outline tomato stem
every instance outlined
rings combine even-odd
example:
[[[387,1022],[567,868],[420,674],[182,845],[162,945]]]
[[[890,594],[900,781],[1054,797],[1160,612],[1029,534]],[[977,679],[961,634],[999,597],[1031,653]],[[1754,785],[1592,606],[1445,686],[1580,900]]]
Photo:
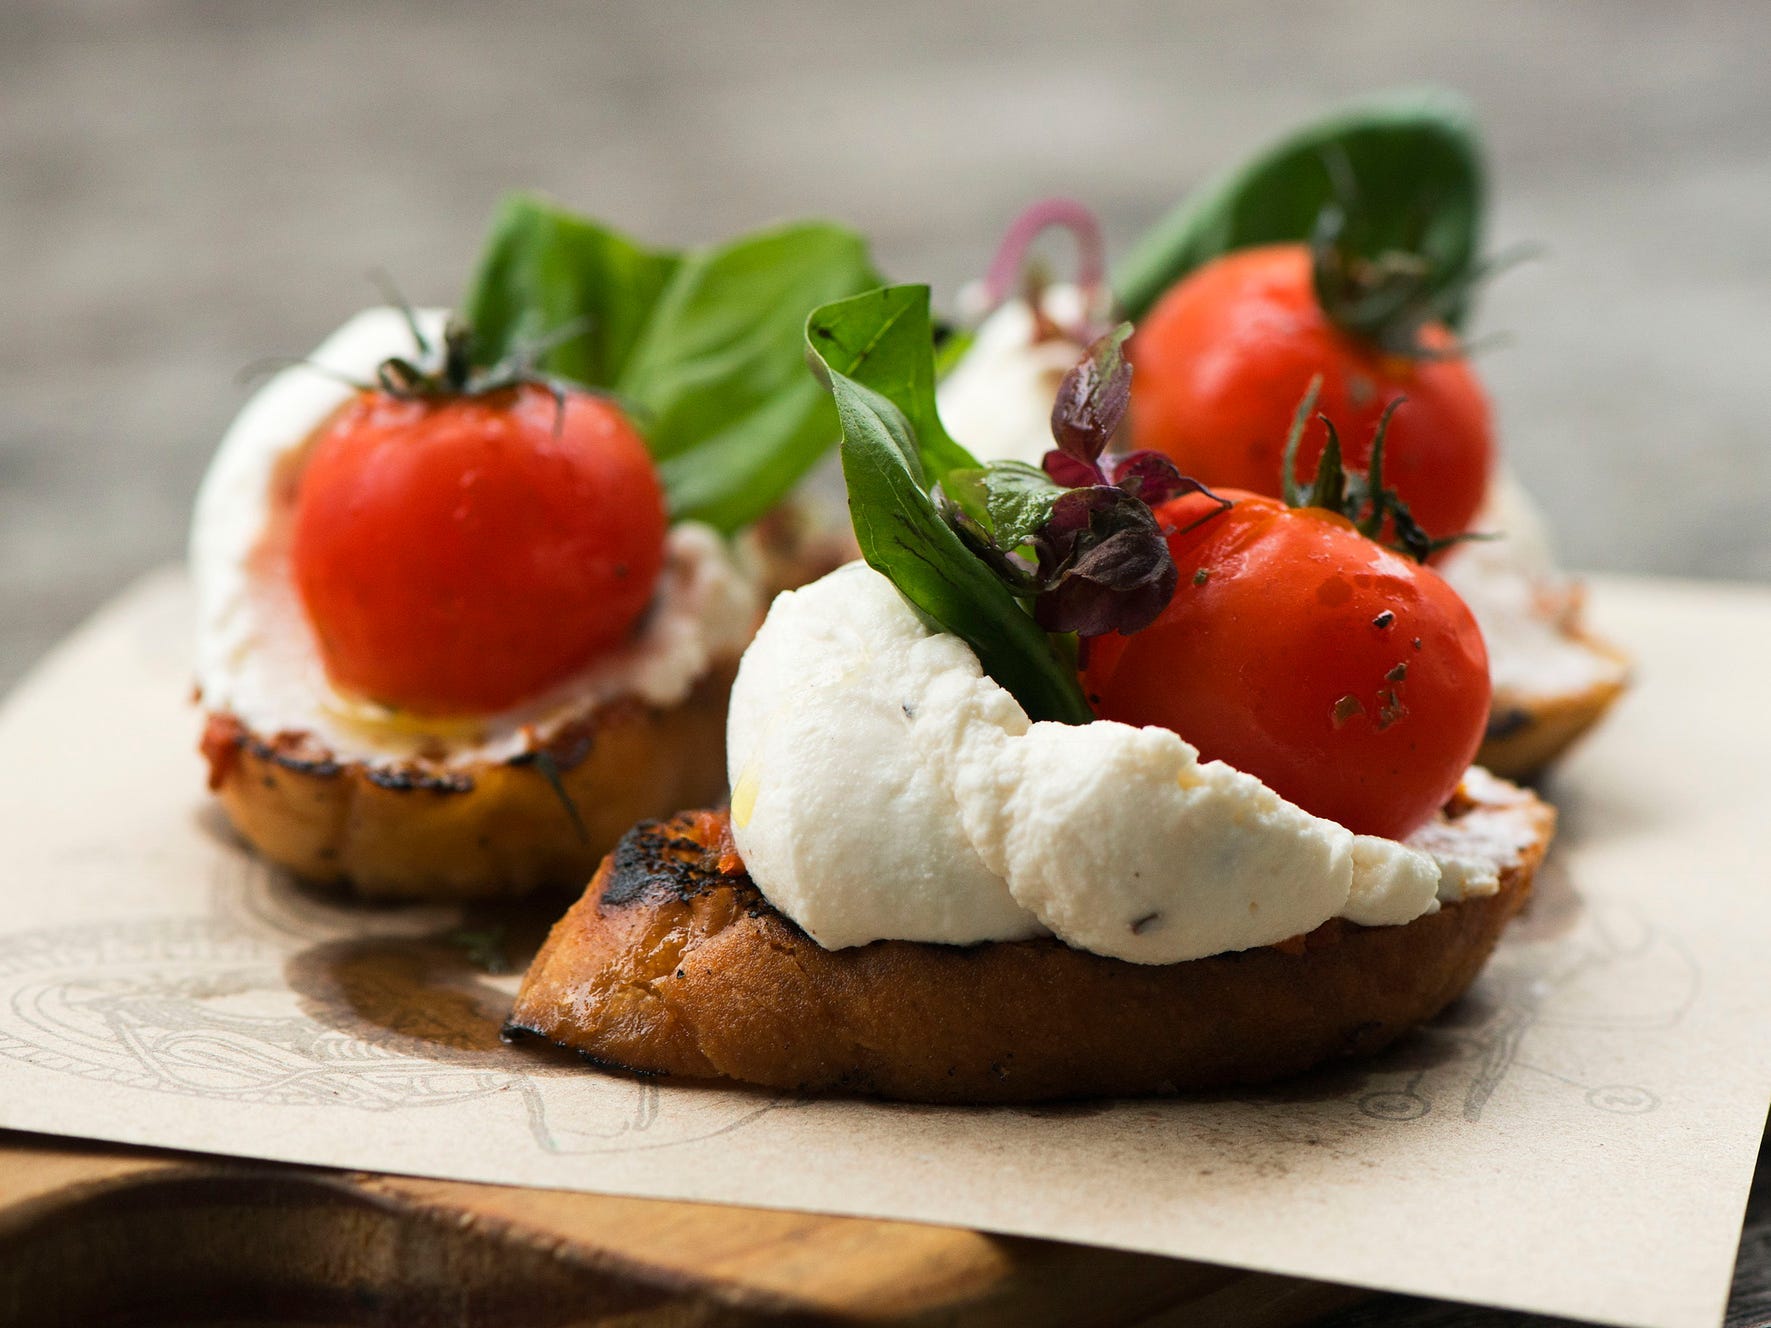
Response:
[[[1386,525],[1394,532],[1391,547],[1423,563],[1434,553],[1450,545],[1491,536],[1470,532],[1437,539],[1428,536],[1394,489],[1385,487],[1383,471],[1386,435],[1394,413],[1408,400],[1400,395],[1387,402],[1374,433],[1368,469],[1362,474],[1347,467],[1337,428],[1327,415],[1315,411],[1323,376],[1316,374],[1295,410],[1284,448],[1283,501],[1292,508],[1313,507],[1333,512],[1347,519],[1364,536],[1382,544]],[[1308,489],[1298,483],[1297,466],[1303,433],[1312,414],[1323,424],[1327,438]]]
[[[1336,326],[1388,353],[1419,360],[1462,358],[1469,348],[1453,340],[1447,345],[1430,345],[1421,335],[1429,324],[1441,324],[1466,301],[1471,291],[1507,269],[1542,253],[1536,245],[1520,245],[1492,257],[1469,262],[1452,271],[1444,271],[1427,256],[1427,240],[1435,215],[1424,208],[1406,218],[1409,234],[1398,242],[1372,234],[1378,223],[1360,200],[1355,176],[1342,148],[1324,149],[1321,161],[1330,179],[1332,196],[1319,212],[1311,236],[1313,286],[1322,310]]]

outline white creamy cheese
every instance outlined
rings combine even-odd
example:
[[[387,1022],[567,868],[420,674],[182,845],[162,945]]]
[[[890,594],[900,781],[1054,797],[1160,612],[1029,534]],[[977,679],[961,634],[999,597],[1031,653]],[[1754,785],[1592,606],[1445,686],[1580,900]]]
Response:
[[[1219,762],[1200,762],[1197,750],[1170,731],[1101,721],[1079,727],[1032,721],[961,640],[929,627],[884,576],[857,562],[777,599],[742,662],[727,723],[734,837],[752,877],[769,900],[829,949],[889,938],[960,944],[1052,934],[1077,947],[1137,963],[1168,963],[1283,941],[1338,915],[1365,925],[1401,924],[1437,909],[1439,899],[1494,892],[1497,879],[1419,847],[1358,835],[1289,804],[1255,778]]]
[[[1051,412],[1061,380],[1081,359],[1087,346],[1061,333],[1038,337],[1039,321],[1027,300],[1018,297],[1002,304],[979,324],[968,352],[938,385],[937,406],[946,431],[981,460],[1018,460],[1037,466],[1052,447]],[[1073,328],[1086,320],[1082,294],[1076,286],[1054,285],[1042,290],[1042,309],[1057,328]]]
[[[719,534],[704,526],[681,522],[669,530],[655,601],[633,639],[542,696],[505,714],[420,726],[340,696],[328,682],[293,581],[289,553],[295,486],[310,438],[356,391],[345,380],[370,381],[383,359],[415,353],[404,317],[392,308],[366,310],[346,323],[303,364],[281,371],[248,402],[226,435],[198,493],[190,550],[198,613],[197,674],[204,706],[230,712],[256,733],[309,732],[340,760],[399,762],[433,750],[441,734],[453,759],[508,760],[597,703],[629,695],[661,708],[680,703],[715,661],[734,657],[749,639],[760,612],[757,590],[735,566]],[[424,309],[417,315],[428,336],[440,339],[445,313]]]
[[[829,949],[887,938],[937,942],[1018,939],[1041,933],[1038,922],[1015,902],[1002,878],[985,865],[964,832],[941,768],[922,758],[931,731],[915,709],[937,678],[978,666],[963,641],[927,630],[882,576],[854,562],[801,590],[779,595],[740,666],[728,718],[727,743],[734,835],[751,876],[771,901]]]

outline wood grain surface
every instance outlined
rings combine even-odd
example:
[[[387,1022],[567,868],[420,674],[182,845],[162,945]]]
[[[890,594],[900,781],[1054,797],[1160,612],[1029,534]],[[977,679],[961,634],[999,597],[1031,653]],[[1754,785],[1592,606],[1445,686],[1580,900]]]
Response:
[[[466,1328],[620,1325],[624,1328],[801,1323],[1109,1328],[1179,1324],[1287,1328],[1364,1297],[1342,1288],[1161,1258],[927,1226],[284,1167],[0,1133],[0,1322],[8,1324],[182,1324],[218,1322],[433,1325]]]
[[[124,1321],[134,1324],[400,1324],[420,1328],[594,1325],[655,1328],[773,1323],[836,1323],[965,1328],[1216,1328],[1549,1328],[1564,1321],[1343,1288],[1149,1256],[919,1225],[296,1168],[0,1132],[0,1323],[54,1326]],[[1771,1173],[1763,1167],[1753,1196],[1726,1328],[1761,1328],[1771,1317]]]

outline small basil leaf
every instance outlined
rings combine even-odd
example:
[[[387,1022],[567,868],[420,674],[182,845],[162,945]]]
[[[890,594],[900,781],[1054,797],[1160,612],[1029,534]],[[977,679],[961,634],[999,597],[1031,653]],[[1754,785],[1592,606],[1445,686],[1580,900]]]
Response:
[[[1476,264],[1481,241],[1485,189],[1480,146],[1471,108],[1461,98],[1440,89],[1393,91],[1353,105],[1301,129],[1194,192],[1136,245],[1114,274],[1114,286],[1126,315],[1138,320],[1175,281],[1211,259],[1234,250],[1261,244],[1311,239],[1324,208],[1337,202],[1332,171],[1344,164],[1358,204],[1360,225],[1347,233],[1362,257],[1376,259],[1383,250],[1406,249],[1419,253],[1431,266],[1433,288],[1455,292],[1441,312],[1451,327],[1459,327],[1470,310],[1466,278]]]
[[[518,196],[505,203],[464,307],[476,331],[475,360],[489,364],[508,359],[563,326],[582,321],[587,330],[545,352],[538,367],[589,387],[607,389],[631,404],[660,469],[673,517],[704,520],[728,532],[747,524],[775,504],[837,438],[835,414],[827,396],[803,374],[801,340],[805,316],[810,309],[877,283],[863,240],[845,227],[813,222],[786,225],[683,254],[646,250],[629,239],[532,196]]]
[[[932,383],[932,345],[926,328],[927,288],[893,288],[890,299],[861,297],[818,309],[807,322],[807,342],[814,364],[834,398],[841,427],[841,456],[858,545],[869,564],[889,578],[908,601],[941,628],[957,635],[975,650],[985,671],[1012,693],[1032,718],[1083,724],[1093,718],[1074,673],[1012,594],[948,524],[926,486],[923,448],[910,415],[885,393],[849,375],[843,365],[872,370],[903,388]],[[920,368],[894,356],[893,327],[907,321],[925,362]],[[914,328],[917,307],[925,314],[922,328]]]
[[[994,537],[994,527],[989,508],[989,497],[985,480],[986,468],[959,468],[950,471],[942,481],[938,491],[950,518],[956,518],[960,526],[987,540]]]
[[[1012,551],[1026,544],[1050,518],[1053,506],[1064,491],[1040,470],[1023,462],[994,462],[983,471],[982,480],[991,532],[1002,549]]]
[[[976,459],[948,435],[938,416],[935,395],[936,378],[929,294],[927,286],[899,285],[875,290],[819,308],[805,324],[805,334],[813,353],[832,369],[890,399],[905,413],[919,443],[920,480],[932,488],[952,469],[978,467]]]

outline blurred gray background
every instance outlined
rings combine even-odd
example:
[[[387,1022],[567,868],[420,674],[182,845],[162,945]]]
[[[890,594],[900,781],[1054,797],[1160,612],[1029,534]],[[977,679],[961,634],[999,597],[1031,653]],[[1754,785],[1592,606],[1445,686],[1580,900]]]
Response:
[[[455,297],[497,194],[535,185],[648,238],[699,241],[789,214],[827,213],[871,232],[886,272],[933,281],[942,297],[983,268],[1003,224],[1028,199],[1062,191],[1095,205],[1121,247],[1202,176],[1326,105],[1377,86],[1433,80],[1459,87],[1478,103],[1489,135],[1497,208],[1492,244],[1539,240],[1549,256],[1500,280],[1476,326],[1516,338],[1484,361],[1507,449],[1554,518],[1570,561],[1584,567],[1732,578],[1771,578],[1771,444],[1767,438],[1771,293],[1771,4],[1156,4],[1038,0],[1004,3],[479,4],[3,2],[0,35],[0,687],[137,571],[179,556],[193,488],[221,431],[246,394],[235,372],[264,355],[303,352],[373,294],[365,272],[385,264],[419,302]]]

